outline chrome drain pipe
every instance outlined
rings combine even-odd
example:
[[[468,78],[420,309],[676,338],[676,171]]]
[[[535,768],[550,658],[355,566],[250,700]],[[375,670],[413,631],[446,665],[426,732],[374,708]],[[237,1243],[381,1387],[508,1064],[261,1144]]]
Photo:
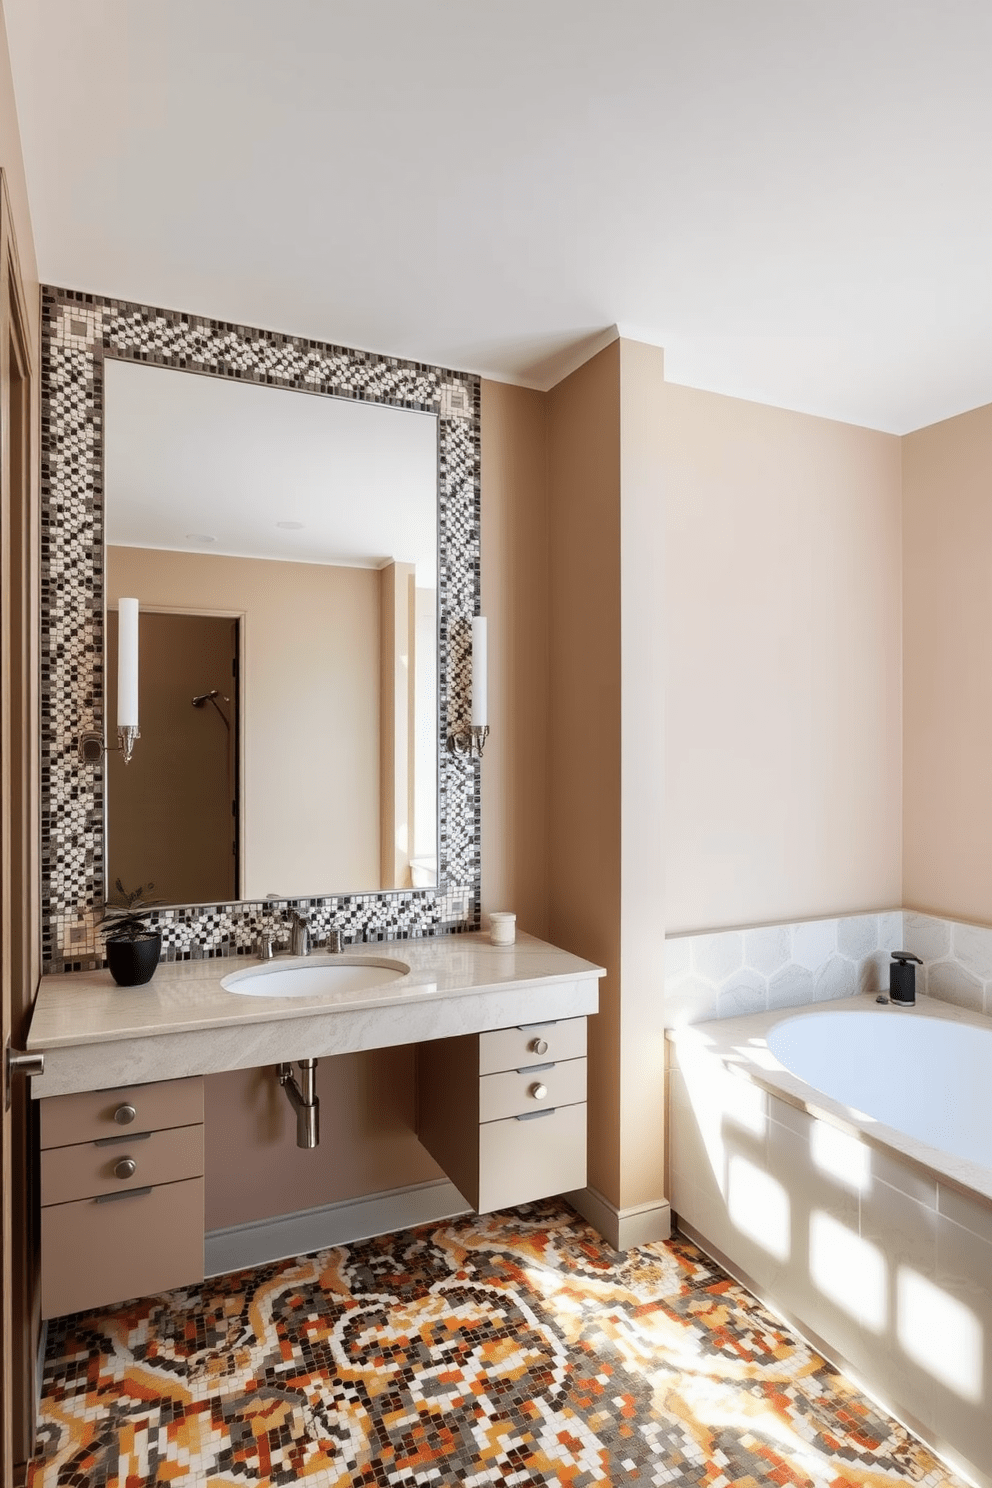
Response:
[[[297,1146],[306,1149],[316,1148],[319,1143],[319,1099],[316,1094],[316,1059],[299,1060],[300,1077],[299,1084],[294,1076],[291,1063],[281,1063],[278,1067],[279,1081],[296,1113],[297,1121]]]

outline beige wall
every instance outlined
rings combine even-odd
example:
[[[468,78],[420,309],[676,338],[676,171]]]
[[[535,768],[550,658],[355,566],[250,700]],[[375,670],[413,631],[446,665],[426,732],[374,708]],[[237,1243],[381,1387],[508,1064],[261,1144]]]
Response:
[[[272,1067],[210,1076],[205,1083],[205,1162],[206,1227],[210,1230],[327,1204],[441,1177],[440,1170],[415,1137],[414,1062],[412,1049],[397,1048],[325,1059],[318,1064],[317,1089],[320,1102],[321,1141],[317,1149],[307,1151],[296,1146],[296,1119]]]
[[[987,406],[911,434],[904,439],[905,675],[904,899],[908,906],[992,924],[992,553],[992,406]]]
[[[243,778],[244,866],[242,897],[291,896],[379,888],[379,576],[375,570],[114,547],[108,550],[108,603],[133,593],[146,605],[244,614],[242,664],[244,683]]]
[[[896,906],[901,902],[901,452],[897,437],[669,384],[664,391],[667,506],[664,602],[658,600],[657,645],[667,648],[665,753],[667,886],[665,927],[669,933]]]
[[[489,734],[482,771],[482,913],[494,910],[515,910],[520,928],[544,938],[549,934],[548,824],[549,628],[548,397],[542,393],[483,380],[481,403],[482,435],[482,612],[489,619]]]
[[[619,1202],[620,1132],[617,1109],[621,1059],[620,922],[621,814],[621,478],[620,347],[615,341],[557,386],[549,395],[550,615],[549,925],[551,940],[609,969],[600,986],[600,1013],[591,1022],[589,1049],[589,1182],[615,1204]]]
[[[664,1193],[665,1043],[663,993],[664,964],[662,939],[658,932],[665,915],[665,711],[663,649],[657,627],[666,605],[665,531],[667,474],[665,459],[667,423],[663,351],[625,339],[620,342],[621,598],[621,809],[620,894],[622,1007],[618,1098],[620,1138],[616,1205],[622,1210],[657,1201]]]
[[[549,394],[550,601],[550,938],[608,967],[590,1036],[590,1183],[622,1212],[656,1204],[663,1194],[663,940],[665,932],[892,906],[901,896],[901,455],[897,438],[665,384],[662,352],[624,339],[605,349]]]

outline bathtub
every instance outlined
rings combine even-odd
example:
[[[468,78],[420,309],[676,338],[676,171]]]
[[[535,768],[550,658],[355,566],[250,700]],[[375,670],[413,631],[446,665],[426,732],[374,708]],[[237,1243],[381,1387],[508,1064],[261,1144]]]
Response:
[[[914,1009],[883,1006],[867,995],[820,1008],[768,1013],[669,1030],[668,1145],[669,1197],[680,1227],[968,1478],[992,1488],[992,1020],[922,996]]]

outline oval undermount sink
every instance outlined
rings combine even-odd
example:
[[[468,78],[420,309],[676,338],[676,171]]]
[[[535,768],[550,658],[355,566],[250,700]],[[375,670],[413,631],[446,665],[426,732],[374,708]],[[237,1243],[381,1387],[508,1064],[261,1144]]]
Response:
[[[358,961],[301,965],[252,968],[232,973],[221,980],[221,986],[226,990],[240,995],[283,998],[308,997],[365,990],[386,985],[407,974],[410,967],[398,961]]]

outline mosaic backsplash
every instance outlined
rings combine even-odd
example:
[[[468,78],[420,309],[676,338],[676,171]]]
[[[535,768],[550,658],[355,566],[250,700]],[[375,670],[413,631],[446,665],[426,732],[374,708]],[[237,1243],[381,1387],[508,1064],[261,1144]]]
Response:
[[[925,964],[917,969],[917,991],[992,1016],[992,929],[908,911],[895,911],[670,937],[665,942],[666,1024],[676,1026],[826,1001],[867,992],[887,992],[890,953],[902,948],[916,953]]]
[[[81,731],[103,729],[104,520],[103,507],[103,363],[108,356],[318,394],[370,401],[437,414],[439,436],[438,500],[439,702],[441,739],[465,714],[468,697],[471,616],[477,611],[480,564],[480,383],[476,376],[106,298],[45,287],[43,291],[42,366],[42,475],[41,677],[43,962],[46,970],[88,969],[103,962],[96,926],[104,896],[103,768],[81,765],[76,752]],[[481,877],[479,765],[468,758],[441,753],[439,761],[439,888],[161,911],[157,916],[167,960],[251,951],[263,929],[281,930],[292,907],[308,908],[318,938],[333,925],[350,941],[415,937],[478,927]]]

